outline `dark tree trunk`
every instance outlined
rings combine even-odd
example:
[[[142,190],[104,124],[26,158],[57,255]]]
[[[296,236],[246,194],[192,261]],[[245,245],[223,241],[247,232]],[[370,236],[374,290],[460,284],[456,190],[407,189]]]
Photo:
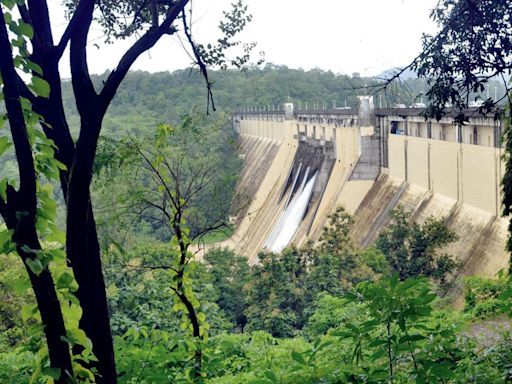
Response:
[[[63,384],[68,383],[68,378],[73,375],[68,343],[61,338],[66,334],[60,303],[57,297],[52,277],[48,269],[43,270],[39,275],[35,275],[25,262],[30,256],[18,248],[17,252],[23,260],[32,285],[39,311],[40,312],[45,336],[47,341],[50,364],[52,367],[59,368],[61,372],[60,378],[54,382],[57,384]],[[31,237],[36,235],[32,233]],[[24,237],[22,233],[19,235]]]
[[[11,47],[5,23],[0,23],[0,71],[3,81],[3,93],[18,165],[20,184],[18,191],[11,187],[7,187],[7,201],[0,200],[0,212],[8,228],[13,231],[12,239],[16,245],[17,252],[24,262],[35,294],[38,307],[40,312],[49,351],[50,363],[52,367],[60,369],[61,373],[60,377],[56,382],[60,384],[67,382],[66,376],[72,374],[72,367],[68,344],[63,339],[66,335],[63,317],[51,275],[47,267],[39,275],[35,274],[27,264],[27,260],[37,257],[33,252],[26,250],[41,250],[36,228],[37,212],[37,197],[36,176],[33,157],[26,126],[20,101],[20,91],[18,87]]]
[[[97,140],[92,137],[88,136],[89,140],[79,141],[76,149],[68,185],[67,202],[67,254],[73,268],[79,287],[77,294],[83,310],[80,326],[86,333],[93,343],[93,352],[98,359],[97,368],[101,376],[97,379],[97,383],[116,383],[116,375],[112,336],[111,335],[108,309],[105,286],[101,264],[100,250],[90,196],[89,186],[92,178],[92,169]],[[92,114],[82,123],[94,125],[86,128],[99,131],[101,124],[101,119]]]
[[[38,276],[32,270],[26,263],[27,259],[33,258],[34,255],[25,251],[23,245],[34,250],[41,250],[35,227],[35,213],[25,216],[18,220],[15,213],[25,209],[24,203],[31,199],[26,196],[15,194],[14,190],[10,189],[8,193],[9,202],[8,207],[8,211],[5,220],[9,229],[14,229],[13,240],[17,245],[17,252],[23,261],[29,277],[41,317],[44,332],[47,342],[50,360],[50,366],[61,369],[61,377],[55,382],[58,384],[63,384],[68,382],[67,378],[72,376],[72,366],[68,343],[62,339],[66,334],[63,316],[51,274],[46,267]]]
[[[105,287],[101,265],[100,249],[97,237],[96,229],[89,192],[90,176],[91,172],[83,169],[83,164],[87,164],[86,168],[92,169],[93,155],[95,151],[91,149],[87,150],[82,149],[82,156],[79,157],[70,133],[66,119],[63,105],[60,78],[57,63],[51,61],[51,57],[46,61],[41,62],[45,78],[50,84],[51,92],[49,100],[38,98],[34,104],[35,109],[44,116],[48,126],[43,125],[46,135],[54,141],[57,146],[56,159],[66,165],[67,169],[60,172],[61,189],[67,206],[67,249],[70,265],[73,269],[79,288],[76,294],[80,302],[83,312],[80,327],[93,342],[93,352],[99,361],[90,365],[97,368],[100,375],[97,379],[98,383],[116,383],[116,375],[112,336],[111,335]],[[73,180],[73,193],[69,193],[71,180],[70,175],[72,169],[75,176]],[[82,212],[82,205],[88,208],[84,216]],[[81,192],[85,192],[85,197]]]

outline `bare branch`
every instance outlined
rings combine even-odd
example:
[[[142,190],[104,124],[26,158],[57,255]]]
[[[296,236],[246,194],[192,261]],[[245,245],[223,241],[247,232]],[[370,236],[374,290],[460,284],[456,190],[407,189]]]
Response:
[[[165,206],[160,206],[146,199],[142,199],[141,201],[148,206],[151,207],[155,208],[163,213],[170,222],[171,218],[169,214],[165,208]]]
[[[213,95],[212,88],[212,84],[209,78],[207,69],[205,64],[202,59],[198,49],[192,37],[192,34],[187,22],[185,11],[182,11],[182,20],[185,34],[190,45],[191,45],[194,56],[197,64],[205,80],[207,89],[207,115],[209,111],[210,102],[214,112],[216,110]]]
[[[203,229],[190,239],[193,241],[198,238],[200,238],[206,234],[210,232],[212,232],[224,227],[228,227],[228,224],[224,221],[218,224]]]
[[[174,206],[177,207],[177,203],[174,198],[170,189],[160,173],[153,165],[152,163],[139,147],[136,147],[136,148],[145,161],[159,180],[160,180],[161,184],[165,189]]]

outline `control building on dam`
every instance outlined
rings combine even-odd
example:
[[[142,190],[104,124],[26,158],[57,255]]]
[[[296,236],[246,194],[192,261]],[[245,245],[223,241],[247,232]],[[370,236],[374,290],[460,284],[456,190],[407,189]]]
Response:
[[[482,115],[475,108],[467,111],[469,122],[462,126],[454,125],[452,117],[448,116],[438,121],[424,120],[422,108],[374,109],[372,97],[360,97],[358,110],[343,109],[327,110],[294,110],[293,104],[284,104],[283,111],[243,110],[233,115],[234,128],[239,135],[240,157],[244,159],[244,166],[237,189],[238,196],[247,197],[236,208],[236,232],[225,244],[246,255],[251,263],[258,262],[257,253],[264,249],[277,252],[289,244],[301,245],[308,239],[317,240],[328,217],[339,205],[353,215],[354,223],[351,230],[353,241],[363,247],[371,245],[377,238],[379,231],[390,223],[389,211],[400,205],[412,211],[414,220],[421,221],[431,216],[441,218],[460,237],[446,251],[460,259],[463,266],[459,273],[492,276],[508,265],[508,255],[505,249],[508,220],[501,217],[501,182],[504,166],[502,161],[501,122]]]

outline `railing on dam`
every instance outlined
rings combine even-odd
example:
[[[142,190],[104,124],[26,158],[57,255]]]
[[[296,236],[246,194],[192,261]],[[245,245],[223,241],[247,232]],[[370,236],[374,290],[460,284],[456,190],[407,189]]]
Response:
[[[312,115],[319,116],[359,116],[357,109],[347,108],[323,109],[299,109],[293,108],[293,117]],[[373,116],[380,116],[421,117],[427,120],[431,120],[424,118],[425,114],[426,108],[408,107],[402,108],[376,108],[372,110]],[[284,109],[250,109],[242,108],[234,112],[233,115],[238,116],[268,116],[273,115],[280,116],[284,116],[286,112]],[[472,107],[464,110],[463,113],[468,119],[477,118],[494,119],[494,115],[499,115],[503,110],[499,107],[488,113],[484,113],[477,107]],[[459,114],[460,112],[447,108],[444,112],[444,118],[452,118]]]
[[[247,120],[283,122],[284,120],[297,121],[299,131],[308,127],[300,124],[314,124],[319,125],[318,130],[322,124],[338,127],[375,126],[382,136],[393,134],[454,142],[465,144],[495,147],[502,147],[502,121],[494,118],[501,110],[496,110],[491,113],[485,114],[477,107],[469,108],[464,111],[467,122],[462,125],[454,124],[454,117],[458,112],[446,109],[444,116],[438,120],[425,118],[425,108],[388,108],[372,109],[363,122],[361,118],[361,112],[357,110],[348,108],[336,109],[296,109],[292,108],[281,110],[250,110],[244,109],[234,113],[234,121],[235,125],[241,121]]]

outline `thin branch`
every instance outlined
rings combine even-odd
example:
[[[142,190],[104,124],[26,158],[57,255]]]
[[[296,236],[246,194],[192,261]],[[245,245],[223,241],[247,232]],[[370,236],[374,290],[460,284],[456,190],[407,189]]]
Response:
[[[160,180],[161,184],[164,188],[172,202],[175,207],[179,207],[178,206],[174,198],[170,189],[160,173],[153,165],[151,162],[139,147],[136,148],[140,154],[144,159],[158,179]]]
[[[173,267],[169,265],[147,265],[143,264],[141,265],[137,265],[121,263],[116,263],[116,266],[120,266],[133,269],[138,269],[159,270],[171,270],[177,273],[179,272]]]
[[[136,215],[133,218],[126,229],[125,233],[122,240],[121,239],[121,243],[124,247],[124,245],[128,236],[129,232],[136,221],[144,211],[144,209],[143,209]],[[150,207],[146,207],[145,209],[149,208]]]
[[[462,8],[458,13],[458,14],[451,18],[450,22],[443,27],[440,32],[438,32],[436,36],[431,40],[427,46],[423,48],[419,54],[408,64],[395,73],[392,77],[385,80],[384,84],[380,84],[380,88],[377,89],[375,93],[387,88],[387,86],[391,83],[396,79],[400,79],[400,77],[404,72],[412,67],[423,55],[427,51],[439,40],[441,35],[447,32],[451,26],[454,20],[466,10],[466,8]]]
[[[219,224],[211,226],[207,228],[205,228],[199,232],[194,236],[190,239],[193,241],[196,239],[201,237],[210,232],[212,232],[224,227],[228,227],[228,224],[224,221],[220,223]]]
[[[208,76],[208,72],[206,66],[201,57],[199,50],[192,37],[191,31],[187,23],[186,15],[185,11],[182,11],[182,20],[185,34],[190,45],[191,45],[194,56],[197,64],[205,80],[207,89],[207,115],[209,111],[210,102],[214,112],[216,110],[213,95],[212,88],[212,84]]]
[[[138,17],[139,17],[143,9],[148,5],[148,1],[147,0],[143,0],[140,5],[139,7],[134,14],[133,18],[132,23],[128,28],[128,29],[132,29],[134,27]]]
[[[170,222],[171,218],[164,206],[160,206],[157,204],[153,203],[150,201],[146,199],[142,199],[142,202],[149,206],[157,209],[163,213]]]

